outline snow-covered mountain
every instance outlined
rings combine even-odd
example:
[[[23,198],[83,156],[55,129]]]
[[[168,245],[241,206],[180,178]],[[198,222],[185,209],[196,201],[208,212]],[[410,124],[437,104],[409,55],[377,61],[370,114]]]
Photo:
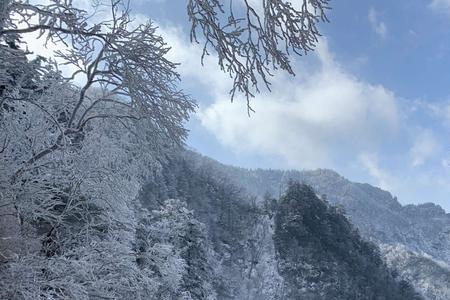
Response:
[[[442,299],[450,299],[450,270],[447,264],[443,262],[434,260],[429,256],[423,253],[419,253],[409,250],[404,246],[399,244],[395,246],[389,245],[381,245],[381,250],[388,266],[396,271],[399,276],[410,283],[419,290],[429,299],[437,300]]]
[[[262,202],[266,197],[278,198],[284,193],[289,181],[294,180],[311,186],[317,195],[339,209],[354,225],[359,231],[362,237],[382,247],[387,263],[403,278],[415,284],[416,288],[430,299],[448,299],[446,289],[450,288],[450,283],[441,280],[439,284],[431,283],[436,282],[434,274],[448,274],[448,264],[450,264],[450,216],[440,206],[430,203],[403,206],[388,192],[368,184],[356,183],[348,180],[331,170],[298,171],[266,170],[261,169],[251,170],[223,165],[215,161],[192,152],[188,152],[184,154],[186,160],[194,169],[212,172],[239,187],[249,198],[256,197],[256,202]],[[412,274],[423,274],[423,269],[432,270],[421,277],[420,282]],[[412,257],[422,263],[418,264],[411,263]]]
[[[298,171],[266,170],[262,169],[250,170],[241,168],[226,166],[205,157],[197,156],[196,163],[214,169],[228,176],[229,180],[246,191],[251,195],[256,195],[261,199],[267,194],[277,198],[281,195],[290,179],[312,186],[317,194],[324,197],[333,205],[341,208],[344,212],[365,237],[380,243],[389,244],[402,244],[411,250],[426,253],[434,258],[450,263],[450,214],[446,213],[440,206],[430,203],[403,206],[388,192],[368,184],[351,182],[332,170],[322,169],[311,171]]]
[[[187,242],[188,251],[182,249],[180,254],[186,265],[196,269],[191,272],[199,275],[198,279],[189,279],[196,285],[195,294],[200,295],[214,292],[218,299],[368,299],[422,299],[406,281],[395,276],[383,261],[377,247],[364,239],[338,208],[317,197],[315,192],[308,186],[297,183],[289,186],[279,199],[270,196],[262,197],[266,190],[253,185],[254,191],[242,187],[243,182],[230,168],[189,151],[177,156],[170,157],[164,165],[161,173],[156,175],[141,193],[141,200],[144,206],[154,211],[174,210],[166,207],[168,199],[178,199],[186,203],[193,215],[205,228],[208,238],[199,243],[204,246],[196,246],[199,235],[191,236],[190,231],[181,233]],[[189,284],[185,284],[186,290],[193,294]],[[241,178],[249,178],[243,172]],[[258,179],[254,175],[251,180]]]

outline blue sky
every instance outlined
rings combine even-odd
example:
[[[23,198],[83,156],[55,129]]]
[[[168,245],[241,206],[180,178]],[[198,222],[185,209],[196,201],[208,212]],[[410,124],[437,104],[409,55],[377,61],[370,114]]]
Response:
[[[409,203],[435,202],[450,211],[450,14],[450,0],[368,1],[347,0],[332,1],[332,10],[329,14],[330,23],[321,25],[323,36],[316,51],[306,57],[295,58],[295,77],[280,73],[273,80],[273,93],[264,91],[252,101],[256,112],[249,118],[242,98],[230,104],[227,92],[231,85],[229,79],[219,71],[214,57],[208,58],[204,67],[200,65],[199,46],[189,44],[188,35],[189,26],[183,1],[154,1],[147,2],[134,2],[133,11],[143,17],[150,17],[160,25],[162,34],[173,48],[169,57],[181,63],[179,71],[183,78],[182,87],[196,99],[200,107],[188,125],[191,131],[187,145],[224,163],[245,167],[300,169],[331,168],[353,181],[367,182],[388,190],[404,204]]]
[[[182,78],[180,86],[197,100],[200,108],[187,125],[190,130],[188,145],[203,154],[227,164],[251,168],[307,169],[326,168],[333,169],[352,181],[366,182],[390,191],[402,204],[434,202],[450,210],[450,0],[368,1],[348,0],[330,1],[333,8],[329,13],[330,22],[320,26],[323,35],[315,52],[306,56],[294,58],[295,77],[279,72],[272,80],[272,94],[264,90],[251,101],[256,113],[248,117],[244,99],[239,96],[233,104],[228,94],[231,84],[230,79],[220,71],[215,56],[208,57],[203,68],[200,63],[201,47],[189,42],[189,27],[185,1],[163,0],[136,0],[131,3],[136,22],[144,22],[149,18],[158,24],[161,34],[172,48],[168,55],[169,59],[180,63],[178,70]],[[50,44],[46,50],[40,41],[30,38],[26,41],[33,51],[47,55],[49,50],[58,50],[57,46]],[[90,0],[77,0],[82,7],[89,9]],[[261,0],[247,0],[259,4]]]

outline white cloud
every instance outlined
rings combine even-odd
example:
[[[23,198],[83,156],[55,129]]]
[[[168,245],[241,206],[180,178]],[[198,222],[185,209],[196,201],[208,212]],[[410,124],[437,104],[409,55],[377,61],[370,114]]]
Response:
[[[235,103],[231,104],[228,92],[232,83],[229,77],[219,70],[215,56],[207,56],[204,67],[200,66],[201,46],[189,43],[188,36],[181,28],[171,27],[162,27],[160,31],[165,40],[172,49],[167,56],[170,60],[181,63],[177,71],[182,75],[183,83],[194,83],[196,89],[203,88],[202,96],[212,98],[205,101],[201,100],[201,106],[198,117],[202,125],[224,145],[237,152],[244,152],[257,156],[273,156],[282,158],[290,168],[308,168],[323,167],[334,168],[340,163],[347,165],[355,162],[359,172],[363,170],[376,180],[378,186],[400,193],[405,201],[425,201],[419,197],[427,193],[417,193],[418,187],[427,192],[436,190],[436,184],[448,184],[448,176],[436,174],[435,170],[411,169],[410,165],[429,167],[427,162],[434,155],[436,136],[425,131],[418,135],[411,145],[404,143],[404,154],[401,162],[389,165],[394,160],[386,142],[390,137],[397,137],[402,144],[405,138],[403,130],[412,125],[403,112],[399,113],[398,105],[394,93],[381,86],[371,84],[354,77],[338,64],[327,46],[326,40],[321,40],[317,51],[310,55],[318,57],[319,65],[312,70],[305,72],[305,68],[298,68],[298,77],[290,77],[284,74],[278,74],[272,81],[272,93],[265,92],[257,96],[252,103],[257,113],[248,118],[244,99],[238,97]],[[427,104],[427,112],[450,121],[450,106],[433,106]],[[376,11],[368,14],[374,29],[381,37],[388,35],[386,25],[378,19]],[[29,38],[28,42],[41,53],[45,54],[54,49],[39,48],[39,42]],[[442,158],[439,162],[441,168],[445,168],[450,160]],[[379,153],[383,167],[380,166],[377,155],[371,153]],[[139,14],[136,21],[141,22],[145,17]],[[410,135],[406,139],[410,141]]]
[[[368,19],[371,26],[374,31],[380,38],[385,39],[387,36],[388,32],[386,24],[382,21],[380,21],[378,15],[377,11],[373,8],[370,8],[368,15]]]
[[[252,100],[252,107],[257,111],[248,118],[245,99],[237,96],[235,103],[231,104],[228,92],[231,86],[231,82],[228,76],[220,71],[215,56],[208,57],[204,67],[200,67],[201,46],[187,43],[185,33],[180,29],[168,27],[161,28],[161,32],[172,49],[169,54],[169,59],[182,63],[178,70],[184,82],[195,82],[204,88],[203,93],[211,95],[212,101],[201,101],[198,117],[202,125],[224,145],[237,152],[281,157],[291,167],[305,168],[331,166],[344,155],[357,157],[360,152],[376,147],[397,133],[399,119],[395,97],[392,92],[379,85],[372,85],[357,79],[339,66],[328,48],[326,40],[322,39],[313,55],[317,56],[320,65],[310,72],[299,72],[295,78],[281,73],[272,79],[272,92],[264,92]]]
[[[69,50],[69,47],[60,42],[61,43],[54,43],[50,41],[45,45],[45,38],[39,38],[39,33],[34,32],[32,33],[27,33],[22,35],[23,39],[26,43],[26,47],[33,53],[28,57],[33,58],[39,56],[55,59],[59,63],[58,66],[63,75],[68,77],[72,75],[78,68],[71,64],[66,65],[62,64],[64,61],[58,58],[55,58],[56,51],[61,51],[63,52]],[[78,73],[75,78],[74,83],[79,85],[83,85],[86,79]]]
[[[408,111],[412,102],[403,103],[397,100],[393,92],[381,86],[368,83],[353,76],[338,64],[327,46],[326,40],[320,41],[317,51],[311,53],[320,63],[311,70],[310,65],[300,67],[295,78],[280,73],[272,79],[272,93],[264,92],[251,101],[256,113],[248,118],[245,99],[238,97],[232,105],[228,92],[232,83],[229,76],[220,71],[215,55],[207,57],[204,66],[200,66],[201,46],[189,43],[188,36],[181,28],[161,27],[161,34],[172,49],[167,58],[182,64],[178,68],[184,83],[201,90],[200,106],[197,117],[201,124],[225,146],[234,151],[257,157],[282,158],[276,163],[285,162],[284,168],[305,168],[328,167],[343,172],[368,173],[379,187],[395,192],[403,203],[445,199],[435,190],[450,191],[447,173],[443,165],[444,161],[437,156],[443,152],[439,145],[432,145],[438,135],[433,128],[418,131],[415,139],[410,136],[419,127],[420,119],[411,120],[413,111]],[[439,114],[443,120],[450,116],[450,105],[445,109],[439,108]],[[428,162],[437,159],[441,169],[437,170]],[[409,168],[415,161],[416,165],[424,164],[423,168]],[[428,200],[422,195],[435,195]],[[430,106],[427,111],[430,115],[434,115]]]
[[[450,103],[447,101],[443,103],[434,103],[428,104],[429,109],[434,113],[434,116],[440,119],[444,125],[449,126],[450,126]]]
[[[33,53],[28,56],[31,58],[38,56],[54,59],[58,63],[58,67],[64,76],[70,77],[78,68],[72,64],[64,64],[65,61],[55,56],[57,51],[65,52],[71,49],[70,42],[66,45],[61,42],[54,43],[49,39],[46,44],[45,34],[40,37],[38,32],[27,33],[22,34],[22,39],[25,43],[28,50]],[[106,22],[104,21],[112,19],[112,13],[108,3],[109,2],[99,1],[95,13],[90,18],[90,22],[95,23]],[[147,17],[141,14],[131,14],[132,21],[129,27],[136,27],[144,23],[149,19]],[[92,13],[94,3],[90,0],[78,0],[74,6]],[[86,82],[85,74],[78,74],[74,79],[74,83],[81,86]],[[45,0],[37,1],[33,0],[31,3],[43,5],[49,5],[53,3],[51,0]],[[38,22],[37,17],[35,17],[31,20],[33,24]]]
[[[188,35],[179,27],[159,26],[159,32],[171,49],[166,57],[170,60],[174,62],[180,63],[177,70],[186,81],[192,80],[203,85],[207,90],[207,92],[214,95],[228,93],[231,82],[229,77],[224,72],[220,71],[215,55],[205,56],[203,66],[201,65],[202,47],[198,44],[189,42]]]
[[[203,125],[216,136],[219,141],[237,151],[280,156],[292,167],[314,167],[329,166],[342,155],[357,154],[361,151],[376,146],[385,138],[397,130],[398,115],[394,94],[381,86],[371,85],[361,81],[347,73],[336,63],[327,46],[326,40],[322,40],[317,52],[321,65],[318,71],[295,78],[280,75],[273,80],[272,93],[264,93],[253,99],[253,108],[257,111],[250,118],[246,115],[245,102],[242,98],[239,104],[230,104],[228,94],[217,95],[214,104],[201,109],[199,116]]]
[[[408,173],[401,169],[392,167],[383,159],[383,166],[381,166],[378,154],[368,153],[363,153],[358,157],[360,164],[375,181],[370,183],[399,196],[398,200],[403,204],[413,203],[417,204],[431,201],[442,206],[445,210],[449,211],[448,194],[450,192],[449,175],[448,170],[435,168],[427,170],[410,170]]]
[[[428,130],[424,130],[418,134],[410,151],[411,161],[411,165],[414,167],[422,166],[429,158],[434,157],[437,153],[440,147],[438,142],[435,136],[432,131]]]
[[[434,11],[438,13],[445,13],[450,14],[450,0],[432,0],[429,5],[430,8]]]
[[[26,44],[27,49],[33,53],[28,57],[32,58],[38,56],[54,59],[58,63],[58,67],[64,76],[70,77],[78,68],[72,64],[63,64],[65,61],[55,56],[57,51],[65,52],[71,49],[70,42],[66,45],[61,42],[54,43],[50,40],[46,42],[45,35],[40,37],[38,32],[32,32],[30,33],[22,34],[22,39]],[[110,10],[107,5],[103,4],[107,2],[99,1],[95,14],[91,15],[90,22],[99,22],[111,19],[112,15]],[[74,5],[75,7],[91,12],[93,11],[93,2],[90,0],[78,0]],[[78,85],[82,85],[87,81],[84,75],[79,74],[74,78],[74,83]],[[49,0],[32,0],[32,4],[47,5],[51,5],[54,3]],[[32,24],[38,23],[38,19],[36,16],[31,19]]]
[[[383,189],[390,191],[395,191],[396,189],[394,182],[394,177],[389,174],[379,166],[378,156],[374,154],[365,153],[359,154],[359,161],[362,165],[364,169],[366,169],[370,176],[371,176],[377,181],[376,185]]]

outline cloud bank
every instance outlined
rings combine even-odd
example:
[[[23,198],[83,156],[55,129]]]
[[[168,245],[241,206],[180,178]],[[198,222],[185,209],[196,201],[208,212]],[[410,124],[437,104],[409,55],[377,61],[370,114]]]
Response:
[[[398,130],[398,111],[394,94],[381,86],[372,85],[359,80],[344,71],[334,60],[328,48],[326,40],[322,40],[316,53],[321,66],[311,73],[298,78],[293,78],[282,75],[275,78],[272,87],[272,93],[262,93],[252,100],[256,113],[248,117],[246,113],[244,99],[234,104],[229,104],[229,97],[226,93],[216,95],[214,103],[201,109],[199,115],[202,124],[224,144],[234,150],[282,156],[293,167],[306,168],[332,166],[336,159],[349,154],[357,156],[359,152],[375,147]]]

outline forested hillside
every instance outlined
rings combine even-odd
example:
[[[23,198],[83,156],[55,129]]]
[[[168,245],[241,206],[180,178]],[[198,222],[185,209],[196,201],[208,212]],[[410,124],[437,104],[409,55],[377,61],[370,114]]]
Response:
[[[383,262],[375,245],[362,240],[358,233],[343,215],[338,210],[319,199],[310,187],[297,183],[289,183],[286,192],[279,202],[275,217],[275,229],[274,238],[280,274],[285,278],[287,285],[287,299],[294,299],[422,299],[406,281],[397,281]]]
[[[358,228],[365,237],[381,243],[391,244],[400,243],[405,245],[412,250],[425,252],[439,260],[450,262],[450,215],[437,205],[430,203],[419,205],[409,205],[403,206],[388,192],[367,184],[353,183],[331,170],[300,171],[262,170],[248,170],[226,167],[224,172],[229,174],[229,178],[233,180],[252,194],[262,196],[267,192],[274,196],[284,190],[288,181],[294,179],[312,186],[318,195],[325,195],[329,202],[342,208],[345,213]]]
[[[261,207],[256,205],[255,198],[247,195],[225,177],[212,170],[195,164],[191,158],[183,151],[168,159],[161,172],[154,180],[146,185],[141,193],[140,198],[144,206],[150,209],[157,207],[166,199],[176,198],[186,202],[188,207],[194,211],[194,215],[204,224],[208,233],[211,250],[213,249],[215,262],[213,268],[215,272],[212,280],[218,299],[277,299],[281,286],[281,279],[278,275],[271,233],[271,221]]]
[[[217,262],[222,262],[219,276],[214,280],[218,299],[295,299],[299,297],[306,299],[372,299],[376,296],[382,299],[420,299],[406,281],[394,277],[383,262],[376,246],[362,240],[358,233],[337,208],[330,207],[327,203],[319,199],[309,187],[293,184],[279,201],[272,197],[267,197],[259,204],[256,196],[250,196],[248,192],[230,183],[230,179],[220,170],[211,165],[212,161],[191,152],[182,152],[169,160],[161,175],[155,182],[149,183],[141,193],[141,201],[150,207],[158,205],[158,199],[173,198],[184,199],[188,205],[206,226],[209,233]]]
[[[441,261],[437,261],[428,255],[423,253],[419,253],[409,250],[403,245],[400,244],[395,246],[389,245],[382,245],[381,248],[382,252],[388,266],[395,270],[396,274],[405,280],[409,282],[419,290],[429,299],[437,300],[450,298],[450,269],[447,264]]]
[[[416,288],[431,299],[446,299],[446,291],[449,285],[445,283],[438,284],[433,274],[446,274],[448,267],[448,257],[450,250],[448,235],[450,224],[450,216],[441,208],[434,204],[412,205],[402,206],[390,193],[367,184],[353,183],[331,170],[300,171],[292,170],[285,171],[279,170],[251,170],[224,165],[194,152],[185,152],[185,157],[199,168],[214,170],[241,188],[244,193],[256,196],[256,202],[263,203],[266,198],[277,198],[284,193],[290,180],[295,180],[310,185],[318,196],[324,199],[344,214],[359,231],[361,236],[366,240],[371,241],[385,249],[389,245],[393,247],[385,259],[394,270],[398,267],[397,273],[405,280],[413,282]],[[410,262],[410,257],[416,257],[422,264],[407,263],[401,259],[406,257]],[[424,272],[430,275],[420,276],[420,280],[410,274],[420,274]],[[408,251],[414,255],[403,256],[404,251]],[[386,256],[388,252],[382,250],[382,255]],[[436,271],[429,272],[423,269]],[[397,259],[391,259],[397,255]]]

